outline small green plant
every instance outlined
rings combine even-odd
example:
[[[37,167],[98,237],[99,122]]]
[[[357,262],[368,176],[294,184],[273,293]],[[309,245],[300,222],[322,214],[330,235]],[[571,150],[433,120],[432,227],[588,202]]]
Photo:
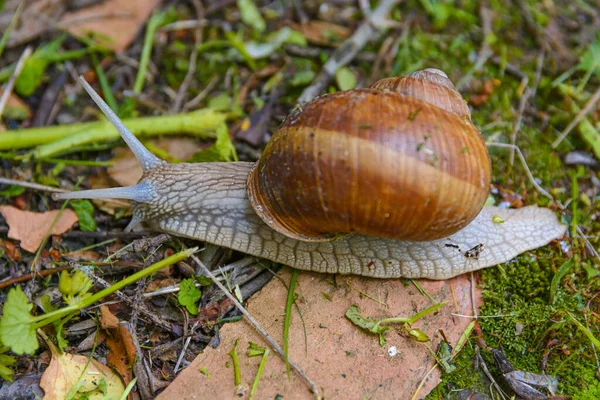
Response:
[[[59,283],[59,288],[68,306],[40,315],[32,315],[33,305],[19,286],[11,289],[8,293],[3,312],[0,318],[0,341],[16,354],[33,354],[39,346],[36,334],[37,329],[70,316],[124,287],[154,273],[167,266],[182,260],[188,257],[198,249],[193,248],[175,254],[144,269],[94,294],[87,293],[92,285],[90,280],[82,271],[78,271],[73,274],[62,274]]]
[[[434,305],[418,313],[411,317],[403,317],[387,318],[377,321],[371,318],[362,316],[357,305],[355,304],[350,307],[346,313],[346,317],[354,324],[371,333],[379,335],[380,346],[384,346],[386,343],[384,333],[390,329],[392,329],[388,326],[383,326],[383,324],[397,323],[401,323],[409,334],[409,336],[418,341],[427,341],[429,340],[425,334],[420,330],[411,328],[411,325],[420,319],[429,314],[436,311],[445,305],[445,301]]]
[[[198,314],[198,310],[197,303],[201,297],[202,293],[200,289],[195,286],[195,280],[191,278],[180,281],[180,289],[178,295],[178,302],[188,310],[191,314],[196,315]]]

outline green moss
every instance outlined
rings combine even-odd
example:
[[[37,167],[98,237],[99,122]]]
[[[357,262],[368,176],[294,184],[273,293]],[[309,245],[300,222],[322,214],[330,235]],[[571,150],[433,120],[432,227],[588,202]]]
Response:
[[[545,373],[557,377],[559,381],[559,393],[573,396],[578,399],[600,398],[600,382],[596,376],[596,359],[589,339],[566,318],[567,312],[577,316],[580,321],[585,322],[586,305],[590,298],[590,293],[597,291],[598,279],[589,279],[584,269],[577,267],[563,278],[555,296],[554,304],[550,303],[550,286],[556,270],[565,259],[552,248],[539,249],[535,254],[525,254],[513,262],[482,271],[484,305],[480,310],[480,325],[487,345],[503,350],[516,369],[542,374],[541,366],[544,359],[546,363]],[[472,383],[477,377],[471,368],[460,368],[456,373],[444,377],[444,384],[431,394],[432,398],[449,394],[452,388],[464,388],[477,391],[481,384]],[[467,365],[473,356],[473,351],[465,351],[456,363]],[[596,337],[600,337],[600,327],[591,323],[587,326]],[[491,370],[495,371],[491,355],[481,352]],[[487,393],[486,389],[479,392]]]

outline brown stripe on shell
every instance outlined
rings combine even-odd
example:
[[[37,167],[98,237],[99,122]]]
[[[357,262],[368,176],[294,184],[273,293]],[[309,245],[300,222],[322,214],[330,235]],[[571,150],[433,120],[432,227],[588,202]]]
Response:
[[[315,237],[328,238],[340,233],[358,232],[370,235],[410,240],[428,240],[448,236],[470,222],[480,211],[487,196],[491,171],[489,160],[483,139],[467,118],[443,110],[423,101],[391,92],[368,89],[361,89],[322,97],[306,105],[301,112],[293,113],[274,135],[249,179],[249,195],[258,214],[274,228],[285,234],[298,233],[297,238]]]

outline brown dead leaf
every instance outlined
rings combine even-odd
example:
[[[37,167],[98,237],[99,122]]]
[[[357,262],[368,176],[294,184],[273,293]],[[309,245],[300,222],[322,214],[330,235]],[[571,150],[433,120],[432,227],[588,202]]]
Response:
[[[501,81],[497,79],[490,79],[485,81],[478,94],[472,95],[469,100],[470,104],[475,107],[483,104],[487,102],[490,96],[494,93],[495,89],[501,85]]]
[[[75,11],[65,13],[60,21],[61,25],[65,26],[69,32],[75,36],[88,36],[91,34],[102,45],[117,52],[122,51],[128,47],[146,22],[155,7],[159,4],[161,0],[106,0],[100,3]]]
[[[107,336],[106,343],[109,351],[107,357],[107,364],[116,370],[120,375],[126,385],[132,380],[132,372],[136,357],[136,349],[131,335],[128,329],[123,325],[119,324],[117,319],[117,326],[114,328],[107,329]]]
[[[145,293],[150,293],[162,288],[172,286],[177,284],[181,281],[179,279],[171,278],[166,278],[164,279],[154,279],[145,286]]]
[[[70,261],[100,261],[103,257],[98,253],[92,250],[79,250],[77,251],[70,252],[62,255],[62,257]]]
[[[350,36],[351,32],[350,28],[324,21],[313,20],[303,24],[294,23],[291,25],[293,29],[301,32],[310,43],[322,46],[336,46],[336,45]]]
[[[66,7],[66,2],[63,0],[36,0],[34,1],[26,1],[18,24],[11,32],[7,44],[7,48],[12,48],[36,39],[40,35],[51,29],[55,28],[53,21],[58,20],[63,13]],[[5,31],[21,0],[8,0],[2,11],[10,18],[3,18],[0,22],[0,33]]]
[[[104,305],[100,307],[100,312],[101,314],[100,318],[101,326],[103,329],[113,329],[118,327],[119,325],[119,321],[117,317],[109,310],[108,306]]]
[[[0,212],[4,217],[9,227],[8,237],[14,239],[21,241],[20,245],[22,249],[32,253],[36,252],[40,245],[44,237],[48,232],[56,216],[61,213],[59,218],[52,228],[49,234],[58,235],[65,233],[78,221],[76,214],[71,209],[59,210],[55,210],[39,213],[27,211],[23,211],[11,206],[0,206]]]
[[[143,171],[138,161],[128,148],[124,147],[120,147],[115,150],[115,154],[111,161],[115,164],[106,170],[108,174],[119,186],[131,186],[137,184],[142,177]]]
[[[400,279],[381,280],[358,277],[348,278],[350,285],[331,286],[331,276],[301,271],[296,291],[306,328],[308,352],[305,348],[304,331],[298,314],[294,311],[290,328],[290,356],[319,387],[323,398],[348,399],[410,399],[420,382],[425,379],[424,385],[416,398],[422,398],[441,381],[439,367],[426,378],[435,361],[425,346],[404,336],[401,329],[393,326],[386,336],[387,344],[381,348],[377,336],[369,334],[352,324],[344,315],[352,304],[358,304],[362,315],[377,319],[390,316],[409,316],[434,304],[411,285],[406,287]],[[209,347],[192,362],[157,399],[189,398],[202,392],[202,398],[235,398],[237,393],[234,382],[233,368],[225,366],[231,360],[228,354],[239,337],[238,351],[243,385],[246,389],[252,384],[260,359],[247,357],[246,351],[249,341],[268,346],[250,325],[245,322],[224,325],[220,331],[221,343],[217,350]],[[447,301],[446,305],[434,314],[428,315],[413,325],[432,338],[431,348],[437,348],[440,341],[437,332],[441,329],[450,343],[454,347],[471,319],[454,317],[452,313],[471,314],[470,281],[465,275],[446,281],[419,281],[420,286],[438,301]],[[247,309],[269,332],[278,343],[282,343],[283,322],[287,291],[278,279],[274,279],[248,301]],[[275,398],[277,394],[285,393],[286,400],[312,398],[306,384],[294,372],[288,380],[282,359],[274,354],[269,357],[259,383],[256,398]],[[288,268],[279,273],[284,282],[289,282],[291,274]],[[387,307],[362,295],[359,291],[383,302]],[[200,373],[201,368],[211,375]],[[322,294],[327,293],[329,300]]]
[[[111,159],[115,164],[107,170],[108,174],[115,182],[121,186],[129,186],[137,184],[142,176],[142,169],[137,160],[128,148],[124,147],[120,147],[115,150],[115,156]],[[150,144],[161,149],[166,151],[173,159],[165,161],[173,162],[180,160],[187,160],[194,154],[203,148],[198,141],[191,138],[166,137],[150,141]]]
[[[123,217],[132,215],[131,201],[119,199],[101,200],[94,199],[92,201],[97,208],[110,215],[114,215],[118,214]],[[107,175],[103,174],[98,176],[93,176],[89,178],[90,186],[93,189],[98,189],[110,187],[114,187],[115,185]],[[123,213],[123,209],[127,209],[127,212]]]
[[[28,105],[22,100],[14,93],[10,93],[3,114],[4,117],[19,120],[25,120],[31,117],[31,111]],[[4,92],[4,88],[0,88],[0,96],[2,96]]]
[[[19,262],[22,258],[21,253],[18,247],[13,243],[9,241],[0,241],[0,248],[3,248],[7,257],[12,261]]]
[[[50,364],[43,374],[40,384],[45,393],[44,400],[62,400],[67,398],[67,395],[72,388],[77,387],[74,394],[80,393],[85,394],[87,399],[119,399],[124,392],[125,388],[119,377],[108,367],[93,359],[88,364],[89,358],[81,355],[66,353],[60,354],[58,350],[53,344],[49,343],[52,353],[52,358]],[[105,395],[100,387],[105,385],[106,391]]]

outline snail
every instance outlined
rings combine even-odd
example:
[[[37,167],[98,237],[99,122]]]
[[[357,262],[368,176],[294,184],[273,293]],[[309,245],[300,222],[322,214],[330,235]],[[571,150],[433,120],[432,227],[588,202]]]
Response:
[[[448,77],[440,70],[426,69],[406,76],[380,80],[369,87],[322,96],[293,111],[271,138],[258,162],[168,164],[150,153],[124,125],[86,81],[80,79],[85,89],[120,133],[140,163],[145,174],[135,186],[55,194],[56,199],[86,198],[91,199],[114,198],[128,199],[134,201],[134,215],[126,231],[143,221],[157,230],[218,245],[301,269],[329,273],[352,274],[381,278],[416,278],[443,279],[508,261],[523,252],[541,246],[563,236],[566,228],[549,209],[532,206],[514,210],[485,206],[491,179],[491,163],[484,140],[471,121],[469,108]]]

